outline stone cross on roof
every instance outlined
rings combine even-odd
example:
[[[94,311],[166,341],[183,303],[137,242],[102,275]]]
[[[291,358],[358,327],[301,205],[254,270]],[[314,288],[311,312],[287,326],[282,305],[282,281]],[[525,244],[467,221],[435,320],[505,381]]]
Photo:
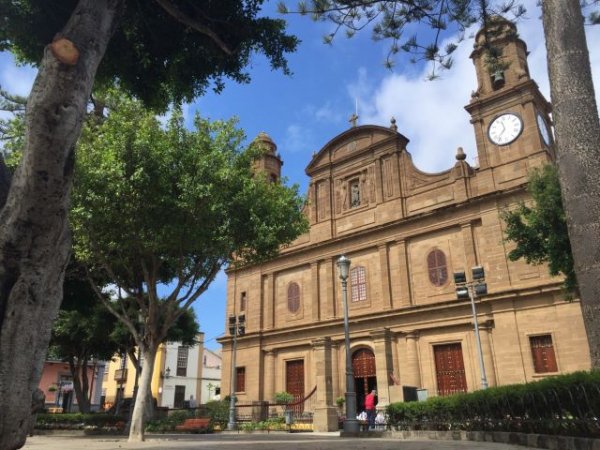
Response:
[[[350,123],[352,123],[352,127],[356,127],[357,126],[358,116],[356,113],[353,113],[349,120]]]

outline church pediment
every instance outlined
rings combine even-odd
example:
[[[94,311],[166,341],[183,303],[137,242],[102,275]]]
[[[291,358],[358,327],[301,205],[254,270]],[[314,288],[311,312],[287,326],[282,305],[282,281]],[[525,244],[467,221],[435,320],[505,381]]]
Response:
[[[401,148],[404,148],[408,142],[407,138],[393,129],[374,125],[366,125],[354,127],[340,134],[328,142],[313,158],[306,169],[307,175],[312,176],[318,169],[361,155],[362,153],[388,141],[396,139],[400,141]]]

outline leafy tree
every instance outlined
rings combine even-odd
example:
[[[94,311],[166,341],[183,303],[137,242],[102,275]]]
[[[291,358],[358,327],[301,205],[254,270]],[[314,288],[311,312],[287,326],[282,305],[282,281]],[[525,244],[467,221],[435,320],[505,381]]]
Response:
[[[295,50],[298,41],[285,33],[283,21],[260,16],[263,0],[151,0],[135,2],[120,0],[0,0],[0,50],[10,50],[21,61],[34,63],[40,68],[28,100],[22,163],[11,178],[0,158],[0,327],[0,411],[0,448],[10,450],[23,446],[26,438],[31,396],[38,385],[50,335],[51,323],[57,313],[62,296],[62,284],[71,246],[67,215],[73,173],[74,151],[94,83],[109,85],[115,80],[153,106],[164,108],[173,100],[188,100],[201,93],[211,84],[221,90],[225,76],[244,83],[250,79],[244,69],[254,51],[264,54],[274,67],[287,71],[285,53]]]
[[[600,240],[598,234],[598,219],[600,211],[600,121],[596,103],[584,26],[585,20],[582,9],[598,5],[598,0],[545,0],[541,2],[555,130],[557,163],[577,279],[581,301],[583,317],[590,349],[592,367],[600,370],[600,253]],[[299,3],[297,12],[311,15],[312,19],[330,21],[337,25],[333,33],[325,39],[330,42],[339,30],[346,30],[349,37],[358,31],[372,26],[374,39],[389,39],[391,43],[387,66],[392,66],[394,55],[403,50],[448,69],[452,64],[451,55],[456,47],[454,43],[443,49],[438,46],[442,33],[454,28],[463,31],[472,23],[480,22],[484,28],[493,15],[520,17],[525,11],[517,0],[502,1],[496,0],[357,0],[313,0]],[[414,36],[404,37],[411,24],[424,24],[435,31],[433,41],[423,43]],[[500,62],[493,46],[487,43],[487,57],[492,67]],[[600,15],[596,9],[588,14],[589,23],[600,24]],[[287,12],[287,8],[282,4],[280,11]]]
[[[119,344],[110,337],[117,323],[116,319],[98,300],[95,293],[89,283],[83,267],[72,259],[65,276],[63,301],[57,318],[53,326],[49,353],[58,358],[68,362],[73,381],[73,386],[80,412],[86,413],[90,412],[90,383],[88,377],[88,363],[93,358],[104,360],[110,359],[119,349]]]
[[[265,150],[254,145],[242,151],[243,132],[235,129],[233,122],[210,122],[197,116],[192,130],[187,130],[180,110],[176,108],[166,127],[161,127],[153,112],[144,109],[138,101],[113,93],[108,98],[109,115],[104,122],[87,126],[79,145],[71,215],[77,255],[93,270],[104,274],[128,296],[103,302],[133,335],[146,363],[140,379],[140,392],[148,392],[158,345],[164,340],[170,327],[208,287],[220,269],[234,258],[237,264],[257,262],[275,255],[281,245],[290,242],[308,228],[301,210],[304,200],[297,195],[297,186],[289,188],[282,184],[268,182],[264,174],[253,174],[253,162]],[[143,439],[143,412],[147,396],[140,394],[135,402],[130,435]],[[143,327],[136,326],[129,311],[132,306],[141,315]],[[160,284],[167,290],[165,294],[158,294]]]
[[[539,264],[548,263],[549,272],[553,277],[561,274],[565,276],[564,287],[569,295],[575,292],[577,285],[573,264],[565,214],[563,207],[557,170],[555,165],[549,164],[530,172],[528,189],[533,201],[533,205],[520,204],[515,210],[505,212],[502,217],[506,224],[506,239],[516,243],[516,248],[509,252],[509,258],[513,261],[523,258],[528,264]]]

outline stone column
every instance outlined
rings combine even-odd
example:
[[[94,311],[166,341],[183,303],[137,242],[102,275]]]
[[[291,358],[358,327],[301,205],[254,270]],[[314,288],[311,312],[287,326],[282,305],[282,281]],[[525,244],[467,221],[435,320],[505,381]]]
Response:
[[[263,294],[265,302],[265,312],[264,321],[265,329],[272,329],[275,327],[274,320],[274,277],[273,273],[268,273],[265,277],[263,284],[264,293]]]
[[[311,295],[310,300],[312,315],[312,321],[315,323],[319,322],[321,313],[320,310],[320,297],[319,274],[319,262],[311,262]]]
[[[493,325],[493,321],[487,321],[487,322],[479,326],[485,369],[487,379],[489,388],[497,385],[495,365],[493,355],[492,335]]]
[[[392,303],[390,287],[389,267],[389,263],[388,250],[387,244],[378,245],[378,249],[380,258],[380,268],[381,290],[382,306],[383,310],[392,309]]]
[[[342,395],[342,390],[340,389],[340,385],[339,356],[339,344],[336,342],[332,342],[331,347],[332,372],[333,388],[333,395],[334,401],[340,396]]]
[[[275,393],[275,383],[276,377],[275,370],[276,350],[264,350],[265,365],[264,376],[264,396],[263,400],[268,401],[272,401]]]
[[[466,267],[464,269],[468,274],[471,270],[471,268],[477,265],[477,261],[474,240],[472,223],[462,224],[461,229],[464,246]]]
[[[385,328],[376,330],[370,332],[373,343],[375,357],[377,382],[378,408],[383,407],[388,405],[390,401],[389,385],[390,375],[393,371],[393,360],[389,329]]]
[[[334,405],[333,400],[332,358],[331,345],[331,338],[327,337],[312,340],[313,353],[316,369],[316,380],[317,390],[315,394],[316,398],[313,422],[313,429],[317,432],[325,432],[336,431],[338,428],[338,418],[337,409]]]
[[[412,292],[411,292],[407,245],[406,240],[400,240],[398,243],[399,270],[398,275],[400,283],[400,306],[405,307],[413,305]]]
[[[402,381],[405,385],[417,387],[417,388],[421,387],[421,380],[419,359],[418,350],[418,343],[419,335],[418,331],[413,331],[406,334],[406,371]]]

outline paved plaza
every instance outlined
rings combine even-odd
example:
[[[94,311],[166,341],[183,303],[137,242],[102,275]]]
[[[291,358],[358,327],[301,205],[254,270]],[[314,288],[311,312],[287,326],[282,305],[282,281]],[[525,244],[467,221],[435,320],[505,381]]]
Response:
[[[338,433],[258,434],[239,434],[185,435],[149,435],[144,443],[129,444],[125,438],[104,436],[100,437],[50,436],[35,436],[28,439],[24,450],[105,450],[142,449],[149,450],[178,449],[253,450],[273,450],[277,449],[296,450],[434,450],[526,450],[530,447],[484,442],[429,440],[404,440],[381,438],[340,438]]]

